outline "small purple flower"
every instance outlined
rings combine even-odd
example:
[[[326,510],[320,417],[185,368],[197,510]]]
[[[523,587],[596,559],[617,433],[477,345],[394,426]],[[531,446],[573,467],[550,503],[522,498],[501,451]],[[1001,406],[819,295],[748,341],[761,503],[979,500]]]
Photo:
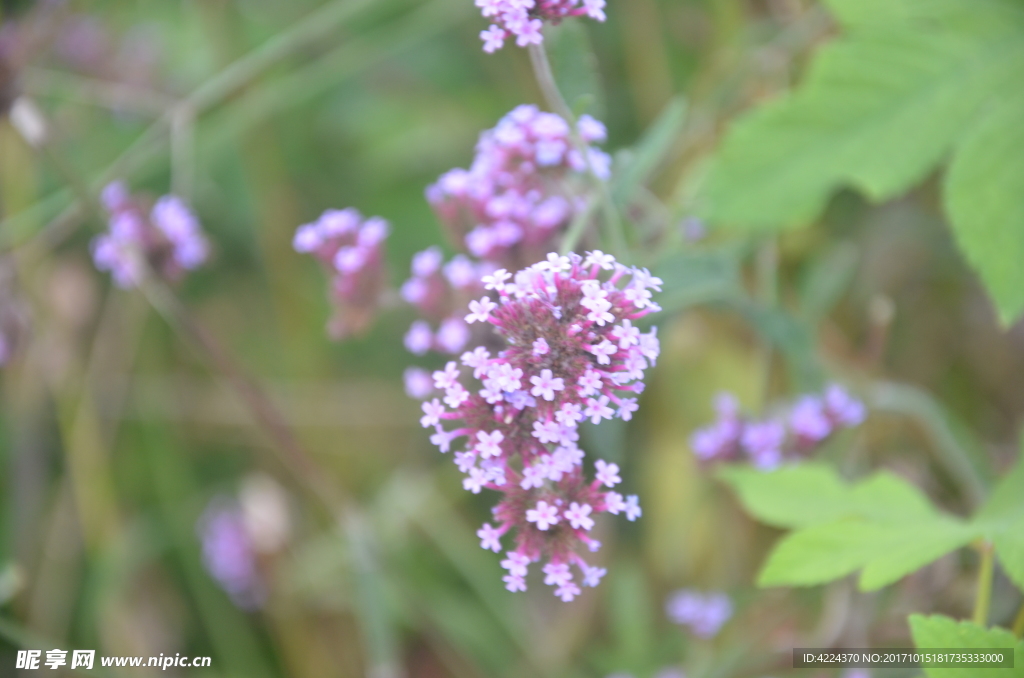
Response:
[[[161,276],[171,281],[180,279],[186,271],[196,268],[207,259],[209,247],[197,219],[181,199],[172,195],[163,196],[156,202],[147,218],[140,201],[131,194],[123,182],[115,181],[105,187],[101,195],[101,201],[110,216],[107,232],[96,237],[91,246],[94,263],[98,270],[110,272],[116,285],[123,288],[135,287],[141,283],[148,267]]]
[[[210,574],[227,593],[239,608],[250,610],[261,607],[265,599],[265,593],[257,569],[254,549],[246,530],[244,516],[240,508],[224,499],[212,501],[196,526],[201,540],[203,563]]]
[[[702,593],[694,590],[684,589],[671,594],[665,604],[666,614],[672,622],[688,627],[694,635],[703,638],[710,638],[716,635],[719,630],[732,615],[733,610],[731,600],[726,594],[719,592]]]
[[[328,326],[332,337],[338,339],[365,332],[374,318],[383,291],[385,274],[383,256],[383,244],[390,230],[389,222],[379,217],[364,218],[354,207],[341,210],[330,209],[324,212],[316,222],[299,226],[293,238],[293,248],[300,253],[309,254],[318,259],[331,276],[330,293],[334,308],[334,314]],[[413,289],[403,289],[403,295],[415,296],[417,291]],[[421,334],[416,339],[423,340]]]

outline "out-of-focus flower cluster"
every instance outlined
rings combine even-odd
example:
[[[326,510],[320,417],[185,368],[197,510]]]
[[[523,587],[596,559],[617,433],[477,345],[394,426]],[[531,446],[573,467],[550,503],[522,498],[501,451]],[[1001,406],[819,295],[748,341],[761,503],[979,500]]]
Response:
[[[413,354],[422,355],[431,350],[454,355],[460,353],[470,340],[471,331],[463,316],[467,303],[483,291],[481,280],[482,276],[493,270],[492,266],[475,262],[464,255],[456,255],[447,263],[443,263],[443,255],[439,247],[432,247],[414,255],[411,267],[411,276],[401,287],[401,297],[417,309],[421,318],[413,323],[405,337],[405,346]],[[437,326],[436,333],[432,328],[432,324]]]
[[[255,474],[245,480],[236,499],[221,496],[212,500],[198,521],[196,528],[201,541],[203,565],[239,608],[250,610],[263,606],[266,596],[266,588],[260,565],[260,556],[269,557],[281,549],[289,537],[291,527],[287,497],[278,483],[268,476]]]
[[[506,39],[514,36],[517,45],[522,47],[543,42],[542,28],[545,21],[556,24],[566,17],[586,16],[601,22],[606,20],[605,8],[606,0],[475,0],[476,6],[480,8],[483,16],[495,22],[479,34],[484,43],[484,51],[490,53],[502,48]]]
[[[804,395],[789,410],[778,417],[761,420],[749,420],[742,417],[737,399],[731,394],[719,394],[714,404],[719,418],[714,423],[695,432],[690,441],[694,454],[703,462],[733,461],[745,458],[757,467],[767,470],[775,468],[788,459],[807,455],[837,431],[859,425],[866,418],[866,409],[863,403],[849,395],[842,387],[833,384],[821,395]]]
[[[586,203],[584,174],[591,171],[603,181],[610,173],[610,157],[589,144],[583,152],[573,145],[570,124],[556,114],[541,111],[534,105],[521,105],[508,114],[493,129],[483,132],[477,145],[475,158],[469,169],[452,169],[426,190],[427,199],[456,242],[476,258],[508,270],[518,270],[538,260],[554,249],[565,228]],[[607,137],[604,125],[585,114],[578,121],[578,136],[587,144],[602,142]]]
[[[528,566],[546,557],[544,580],[564,602],[572,599],[581,592],[570,566],[579,567],[583,586],[596,586],[606,570],[584,562],[579,551],[596,551],[601,545],[590,536],[597,513],[625,514],[630,521],[642,515],[637,496],[624,497],[611,489],[621,482],[618,465],[597,459],[593,482],[585,479],[584,453],[578,446],[580,422],[617,418],[629,421],[638,408],[636,395],[643,391],[644,370],[654,364],[660,349],[655,328],[644,334],[632,323],[660,309],[652,299],[652,290],[660,290],[661,281],[644,270],[627,268],[599,250],[585,256],[548,254],[547,259],[514,275],[501,268],[483,278],[484,288],[493,294],[470,302],[467,323],[487,323],[505,342],[505,347],[494,354],[482,345],[461,355],[461,363],[483,388],[467,389],[468,375],[453,361],[433,374],[433,387],[444,395],[423,403],[422,426],[435,430],[430,440],[446,453],[457,439],[466,439],[454,460],[464,475],[463,488],[478,494],[484,487],[505,495],[492,512],[496,525],[487,522],[478,532],[483,548],[501,552],[503,535],[515,532],[515,544],[501,564],[509,573],[503,578],[509,591],[525,591]],[[444,429],[443,422],[458,422],[454,428]]]
[[[331,286],[331,297],[336,312],[328,325],[330,334],[337,339],[362,332],[369,327],[378,309],[386,282],[383,247],[390,230],[388,222],[380,217],[364,218],[354,207],[341,210],[330,209],[324,212],[317,221],[300,226],[294,235],[293,246],[297,252],[311,254],[321,262],[332,275]]]
[[[686,627],[695,635],[702,638],[710,638],[716,635],[720,629],[732,616],[733,610],[731,600],[727,594],[719,592],[701,592],[689,589],[683,589],[675,592],[668,597],[665,604],[666,615],[672,622]]]
[[[456,242],[467,250],[444,263],[440,249],[434,246],[413,256],[410,278],[402,285],[401,295],[420,315],[405,335],[405,348],[418,356],[432,350],[457,356],[472,340],[477,343],[493,341],[493,333],[480,327],[474,332],[458,311],[483,291],[481,278],[499,269],[515,271],[538,260],[557,246],[567,225],[586,204],[584,173],[593,169],[602,179],[608,176],[610,158],[599,150],[588,146],[586,159],[573,147],[568,123],[557,115],[540,111],[537,107],[523,105],[508,113],[495,128],[482,133],[471,169],[452,169],[426,190],[427,199]],[[601,141],[607,136],[603,124],[587,116],[580,117],[578,131],[585,143]],[[406,375],[407,392],[421,399],[430,393],[422,370],[413,367]]]
[[[124,182],[114,181],[102,191],[101,201],[109,216],[108,231],[96,237],[92,244],[93,261],[99,270],[110,272],[116,285],[125,288],[134,287],[141,283],[148,267],[164,278],[173,281],[180,279],[186,271],[196,268],[207,259],[209,247],[198,220],[181,199],[173,195],[166,195],[157,200],[147,214],[142,199],[131,195]]]
[[[686,678],[686,674],[680,669],[673,667],[667,667],[660,670],[653,675],[653,678]],[[632,674],[624,673],[615,673],[607,676],[606,678],[634,678]]]

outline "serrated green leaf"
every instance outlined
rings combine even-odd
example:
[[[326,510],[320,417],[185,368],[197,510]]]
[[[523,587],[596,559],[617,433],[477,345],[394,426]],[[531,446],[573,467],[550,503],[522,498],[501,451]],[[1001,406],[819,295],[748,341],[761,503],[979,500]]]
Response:
[[[1020,461],[1012,471],[1001,480],[986,503],[974,519],[975,526],[985,537],[993,542],[998,559],[1006,573],[1017,586],[1024,590],[1024,461]]]
[[[846,28],[843,36],[819,50],[801,87],[737,120],[713,158],[697,200],[698,213],[714,222],[751,230],[769,230],[806,224],[820,212],[832,193],[843,186],[856,188],[875,201],[896,196],[922,180],[953,151],[953,161],[946,187],[946,203],[960,245],[993,296],[1004,323],[1024,311],[1024,271],[1014,264],[1024,256],[1024,136],[1019,124],[1024,104],[1007,101],[1006,92],[1016,92],[1024,76],[1024,4],[1011,0],[830,0],[828,4]]]
[[[945,187],[945,203],[957,242],[967,259],[978,272],[994,301],[1003,324],[1008,324],[1024,310],[1024,248],[1024,124],[1024,96],[1018,95],[996,105],[961,141],[946,176]]]
[[[720,470],[719,476],[734,488],[745,508],[762,521],[776,526],[798,528],[779,542],[761,571],[758,583],[762,586],[805,586],[818,584],[842,577],[863,568],[859,586],[864,590],[873,590],[894,582],[907,574],[968,543],[977,536],[977,528],[939,513],[918,489],[893,474],[881,472],[853,485],[842,482],[835,470],[822,464],[806,464],[765,473],[745,466]]]
[[[736,465],[724,466],[719,471],[717,476],[731,486],[746,510],[760,521],[773,526],[787,528],[805,527],[843,517],[847,506],[845,499],[848,491],[833,469],[822,464],[807,463],[766,472],[747,466]]]
[[[1024,678],[1024,642],[1014,636],[1010,631],[997,627],[987,629],[968,621],[959,622],[941,615],[926,616],[914,614],[908,619],[915,646],[921,648],[980,649],[1015,648],[1014,668],[987,668],[982,671],[976,668],[928,668],[924,670],[930,678],[976,678],[980,675],[990,678]]]
[[[974,534],[961,523],[940,517],[896,523],[888,523],[854,519],[827,523],[796,531],[783,539],[770,556],[759,577],[759,586],[805,586],[821,584],[837,579],[863,568],[859,584],[862,591],[876,590],[891,583],[969,542]]]

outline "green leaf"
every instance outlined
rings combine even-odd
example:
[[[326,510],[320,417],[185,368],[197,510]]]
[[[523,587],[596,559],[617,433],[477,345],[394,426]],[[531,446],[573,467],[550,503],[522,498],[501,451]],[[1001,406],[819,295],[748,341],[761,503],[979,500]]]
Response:
[[[974,519],[975,526],[985,537],[993,542],[999,560],[1007,574],[1016,585],[1024,591],[1024,460],[1022,460],[998,485],[985,505]]]
[[[853,485],[843,483],[834,469],[822,464],[806,464],[765,472],[745,467],[726,468],[719,472],[720,477],[734,488],[745,508],[762,521],[776,526],[797,528],[779,542],[760,573],[758,583],[762,586],[806,586],[824,583],[863,569],[859,586],[864,590],[873,590],[897,581],[901,577],[966,544],[976,537],[977,529],[937,511],[918,489],[893,474],[881,472]]]
[[[994,300],[1003,323],[1008,324],[1024,310],[1024,248],[1024,124],[1024,96],[1017,95],[997,103],[988,113],[961,141],[947,174],[945,184],[945,204],[960,249],[978,272]]]
[[[959,622],[941,615],[927,616],[916,614],[908,618],[915,646],[921,648],[979,649],[1014,648],[1014,668],[987,668],[979,672],[978,668],[928,668],[924,670],[930,678],[976,678],[980,675],[990,678],[1024,678],[1024,641],[1017,638],[1008,630],[997,627],[987,629],[968,621]]]
[[[896,196],[922,180],[952,152],[953,164],[946,186],[946,201],[958,241],[992,293],[1004,322],[1016,317],[1024,307],[1024,274],[1014,264],[1024,253],[1024,132],[1013,122],[1020,119],[1020,105],[1002,95],[1015,90],[1024,77],[1024,6],[1013,0],[830,0],[828,4],[844,26],[844,35],[819,50],[802,85],[793,92],[764,105],[735,122],[713,159],[697,200],[698,212],[708,220],[744,229],[767,230],[806,224],[820,212],[833,192],[844,186],[856,188],[875,201]]]
[[[545,44],[556,82],[567,104],[577,114],[587,112],[598,118],[604,118],[605,98],[596,57],[586,30],[579,20],[570,18],[563,21],[558,26],[550,25],[545,28]]]
[[[741,465],[727,465],[719,470],[718,477],[732,487],[746,510],[760,521],[773,526],[785,528],[806,527],[846,516],[847,503],[845,499],[848,491],[833,469],[822,464],[807,463],[795,466],[789,466],[768,472]]]

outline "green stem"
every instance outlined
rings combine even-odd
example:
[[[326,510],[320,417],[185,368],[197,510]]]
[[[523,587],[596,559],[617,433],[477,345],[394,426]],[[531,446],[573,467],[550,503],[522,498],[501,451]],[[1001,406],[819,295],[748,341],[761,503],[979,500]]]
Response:
[[[776,307],[778,299],[778,248],[774,238],[770,238],[762,246],[758,252],[755,260],[757,293],[760,302],[768,308]],[[772,368],[774,349],[772,341],[764,336],[760,349],[760,361],[762,365],[761,384],[760,392],[763,406],[767,404],[771,390]]]
[[[1013,625],[1012,630],[1015,635],[1020,638],[1024,638],[1024,604],[1023,602]]]
[[[559,89],[545,49],[543,45],[531,44],[528,50],[536,79],[543,95],[552,109],[569,123],[571,142],[587,163],[591,182],[600,196],[608,241],[616,256],[623,260],[628,260],[630,256],[622,222],[607,183],[596,175],[587,151],[587,145],[579,135],[576,117],[564,98]],[[574,233],[574,238],[577,242],[583,229],[582,225],[577,227],[580,233]],[[567,251],[572,248],[563,245],[562,250]],[[569,243],[574,247],[576,242]]]
[[[975,623],[983,627],[987,626],[991,601],[994,570],[994,550],[991,544],[986,542],[979,546],[981,557],[973,619]]]

